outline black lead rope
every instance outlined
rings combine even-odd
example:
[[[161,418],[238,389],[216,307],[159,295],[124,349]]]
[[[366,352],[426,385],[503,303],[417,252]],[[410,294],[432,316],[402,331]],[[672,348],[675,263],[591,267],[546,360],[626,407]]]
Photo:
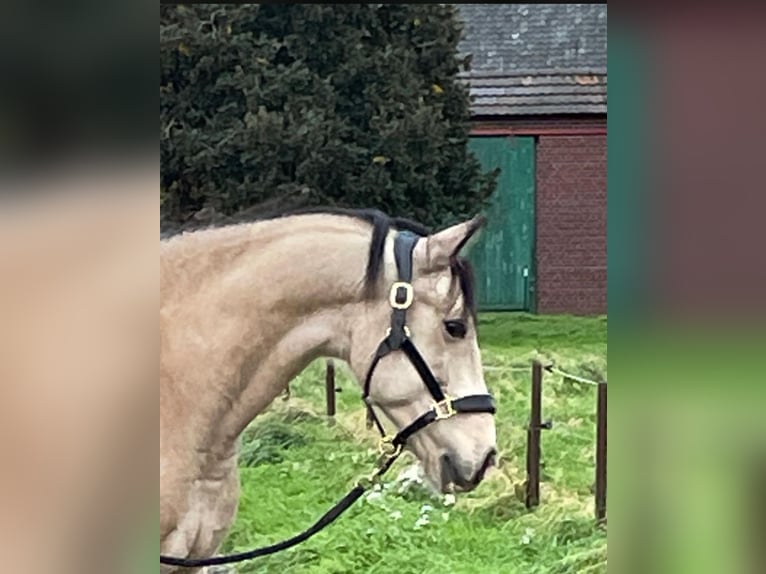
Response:
[[[188,559],[160,556],[160,563],[163,564],[184,567],[200,567],[236,563],[271,554],[290,548],[306,540],[330,524],[355,502],[367,490],[361,485],[356,485],[349,493],[307,530],[291,538],[272,545],[245,552],[223,556],[204,559]]]
[[[223,556],[201,559],[171,557],[160,555],[160,563],[180,567],[200,567],[220,565],[240,562],[268,555],[288,549],[305,541],[333,522],[360,498],[364,492],[382,476],[392,465],[400,454],[397,454],[387,458],[379,467],[375,473],[364,482],[359,481],[346,496],[337,503],[308,529],[293,537],[272,545],[244,552]]]
[[[160,563],[180,567],[201,567],[236,563],[271,554],[290,548],[308,539],[333,522],[385,474],[401,454],[406,442],[414,433],[439,420],[449,418],[459,413],[496,413],[492,395],[471,395],[455,399],[445,395],[438,381],[410,338],[409,329],[406,324],[406,313],[413,301],[412,276],[412,253],[419,237],[409,232],[399,232],[395,238],[394,252],[399,280],[393,284],[389,296],[389,302],[392,308],[391,325],[383,341],[378,346],[365,378],[362,397],[382,437],[379,446],[382,456],[374,473],[367,478],[357,482],[350,492],[306,530],[291,538],[272,545],[240,553],[209,558],[180,558],[160,555]],[[388,437],[373,409],[369,397],[372,376],[380,360],[393,351],[402,351],[416,370],[434,400],[432,408],[409,424],[392,437]]]

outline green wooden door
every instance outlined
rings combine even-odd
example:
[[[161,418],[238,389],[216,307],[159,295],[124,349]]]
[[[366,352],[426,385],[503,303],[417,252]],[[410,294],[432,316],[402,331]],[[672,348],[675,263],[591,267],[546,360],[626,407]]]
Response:
[[[534,263],[535,143],[533,137],[478,137],[471,138],[469,145],[486,170],[501,168],[497,187],[493,195],[490,207],[486,210],[487,224],[481,236],[470,250],[469,257],[476,271],[479,310],[522,310],[535,311],[534,285],[535,273]]]

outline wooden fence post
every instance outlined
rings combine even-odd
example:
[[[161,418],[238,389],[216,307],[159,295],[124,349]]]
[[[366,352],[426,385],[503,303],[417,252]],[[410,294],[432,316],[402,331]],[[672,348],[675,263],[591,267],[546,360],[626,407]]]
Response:
[[[530,509],[539,505],[540,459],[541,406],[542,378],[542,364],[534,360],[532,367],[532,375],[530,417],[527,432],[527,473],[526,496],[526,507]]]
[[[605,522],[607,509],[606,499],[607,477],[607,382],[599,382],[598,387],[597,412],[596,461],[596,467],[595,508],[596,518],[599,523]]]
[[[336,411],[336,400],[335,392],[336,394],[335,379],[335,367],[332,359],[328,359],[326,363],[326,374],[325,378],[326,394],[327,416],[330,417],[329,421],[332,425],[334,418]]]

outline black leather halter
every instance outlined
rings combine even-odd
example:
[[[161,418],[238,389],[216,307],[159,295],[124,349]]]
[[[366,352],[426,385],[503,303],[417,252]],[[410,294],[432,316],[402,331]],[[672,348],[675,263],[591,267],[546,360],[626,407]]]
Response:
[[[392,308],[391,327],[376,352],[364,382],[363,398],[382,436],[380,447],[383,457],[379,460],[377,468],[369,477],[359,480],[345,496],[306,530],[286,540],[267,546],[229,555],[204,558],[185,558],[160,555],[160,563],[183,567],[200,567],[235,563],[275,553],[300,544],[333,522],[386,473],[400,455],[408,438],[418,431],[439,420],[449,418],[459,413],[495,413],[494,401],[490,395],[471,395],[456,399],[444,394],[440,385],[410,338],[410,331],[406,324],[406,313],[412,304],[414,297],[412,285],[412,250],[420,237],[408,232],[399,232],[395,239],[394,250],[399,279],[391,287],[389,301]],[[434,406],[392,437],[386,436],[383,427],[372,409],[369,393],[373,372],[382,358],[394,351],[403,351],[419,374],[434,400]]]
[[[408,438],[418,431],[439,420],[450,418],[457,413],[487,413],[494,414],[496,410],[492,396],[487,394],[473,395],[456,398],[446,395],[412,340],[410,331],[406,323],[406,314],[413,302],[414,296],[412,285],[412,253],[420,236],[404,231],[396,235],[394,245],[394,254],[397,268],[398,280],[390,287],[389,302],[392,308],[391,324],[385,337],[378,346],[364,381],[362,398],[365,402],[372,419],[382,436],[379,447],[382,454],[398,454],[404,446]],[[392,436],[388,436],[374,411],[372,402],[369,397],[372,377],[379,361],[394,351],[400,351],[404,353],[418,373],[434,401],[433,407]]]

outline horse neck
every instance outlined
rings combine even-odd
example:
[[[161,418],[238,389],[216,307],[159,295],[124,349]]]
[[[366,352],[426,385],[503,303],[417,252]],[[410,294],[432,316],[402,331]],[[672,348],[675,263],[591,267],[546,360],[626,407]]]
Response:
[[[362,301],[363,282],[368,255],[371,231],[368,224],[346,217],[311,215],[201,232],[163,247],[161,321],[163,333],[162,367],[173,401],[187,397],[194,403],[185,405],[190,425],[198,435],[195,448],[213,448],[215,443],[230,448],[246,425],[281,393],[289,382],[314,359],[325,354],[347,360],[349,323]]]

